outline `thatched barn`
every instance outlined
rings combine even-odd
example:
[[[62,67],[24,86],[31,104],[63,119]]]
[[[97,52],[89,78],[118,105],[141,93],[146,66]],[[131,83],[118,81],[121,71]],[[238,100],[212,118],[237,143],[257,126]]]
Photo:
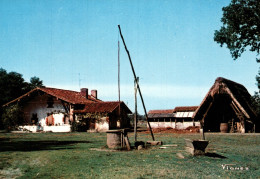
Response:
[[[254,132],[255,130],[256,118],[256,114],[252,107],[251,96],[248,92],[246,88],[242,85],[227,79],[219,77],[216,80],[214,84],[210,89],[203,100],[200,105],[195,112],[193,116],[195,120],[200,120],[205,132],[239,132],[237,133]]]

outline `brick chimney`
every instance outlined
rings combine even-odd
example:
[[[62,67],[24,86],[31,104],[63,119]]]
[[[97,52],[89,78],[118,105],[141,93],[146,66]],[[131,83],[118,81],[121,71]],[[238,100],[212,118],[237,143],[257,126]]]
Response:
[[[81,88],[80,91],[81,95],[85,97],[87,100],[88,98],[88,88]]]
[[[97,90],[91,90],[91,96],[93,96],[96,100],[97,98]]]

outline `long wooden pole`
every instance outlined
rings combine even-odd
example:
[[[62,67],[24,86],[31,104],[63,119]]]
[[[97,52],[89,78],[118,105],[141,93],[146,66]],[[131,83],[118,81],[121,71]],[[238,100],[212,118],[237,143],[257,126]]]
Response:
[[[119,114],[119,120],[121,125],[121,109],[120,102],[121,104],[120,97],[120,47],[119,36],[118,39],[118,93],[119,107],[119,112],[118,116]]]
[[[134,68],[132,62],[130,55],[130,54],[127,48],[122,34],[121,31],[120,25],[118,25],[119,30],[120,34],[122,40],[126,51],[128,55],[130,64],[131,66],[134,77],[134,79],[137,85],[138,90],[141,100],[144,110],[146,119],[147,119],[147,121],[151,134],[153,142],[155,140],[154,137],[149,121],[146,109],[142,95],[139,84],[137,80],[137,79]]]
[[[134,81],[134,85],[135,97],[135,108],[134,123],[134,129],[135,143],[137,140],[137,85]],[[137,81],[139,81],[139,79],[137,76]]]

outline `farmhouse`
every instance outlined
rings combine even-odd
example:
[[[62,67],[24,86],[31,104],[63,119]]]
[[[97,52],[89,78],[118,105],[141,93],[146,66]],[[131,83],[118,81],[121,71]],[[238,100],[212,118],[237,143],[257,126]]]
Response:
[[[210,89],[203,100],[200,105],[195,112],[193,116],[194,120],[200,120],[204,127],[204,131],[217,132],[239,132],[237,133],[254,132],[255,130],[256,118],[256,114],[252,107],[251,100],[251,96],[243,85],[237,83],[224,78],[218,77],[214,84]]]
[[[90,107],[90,104],[102,103],[107,104],[97,98],[97,90],[91,90],[91,94],[89,96],[87,88],[82,88],[80,92],[73,91],[53,88],[46,88],[36,88],[14,100],[4,105],[3,107],[7,107],[14,104],[18,103],[22,108],[23,114],[24,125],[20,126],[20,129],[24,130],[28,130],[33,132],[40,131],[65,132],[71,132],[71,124],[75,121],[76,116],[74,111],[79,110],[87,111],[87,108]],[[107,115],[110,115],[110,111],[105,111]],[[90,108],[94,110],[99,109],[98,107],[96,108]],[[123,123],[124,118],[122,118],[120,122]],[[111,111],[112,114],[116,109],[116,108]],[[110,129],[108,125],[105,129]],[[95,113],[95,110],[90,112]],[[99,106],[103,107],[103,105],[99,105]]]
[[[167,127],[178,129],[185,129],[189,127],[196,126],[200,126],[200,122],[199,121],[195,121],[192,117],[194,113],[198,106],[184,106],[180,107],[175,107],[174,109],[166,110],[151,110],[148,112],[148,116],[150,124],[152,128],[169,128]]]
[[[129,128],[130,126],[130,119],[127,115],[131,113],[130,109],[126,106],[124,102],[100,102],[98,103],[91,103],[85,104],[85,106],[83,110],[75,110],[74,112],[76,116],[76,121],[77,121],[81,124],[82,130],[87,130],[97,132],[104,132],[111,129],[124,128]]]

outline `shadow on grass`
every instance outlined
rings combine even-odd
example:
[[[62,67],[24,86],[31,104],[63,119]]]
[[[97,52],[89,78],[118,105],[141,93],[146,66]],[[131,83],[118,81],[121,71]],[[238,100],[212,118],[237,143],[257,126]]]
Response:
[[[0,152],[11,151],[30,151],[49,150],[58,150],[67,149],[71,149],[75,148],[72,146],[79,143],[91,143],[88,141],[58,141],[52,140],[34,141],[18,141],[7,139],[0,139]]]
[[[206,153],[205,156],[215,158],[223,159],[227,158],[227,157],[220,155],[216,153]]]

